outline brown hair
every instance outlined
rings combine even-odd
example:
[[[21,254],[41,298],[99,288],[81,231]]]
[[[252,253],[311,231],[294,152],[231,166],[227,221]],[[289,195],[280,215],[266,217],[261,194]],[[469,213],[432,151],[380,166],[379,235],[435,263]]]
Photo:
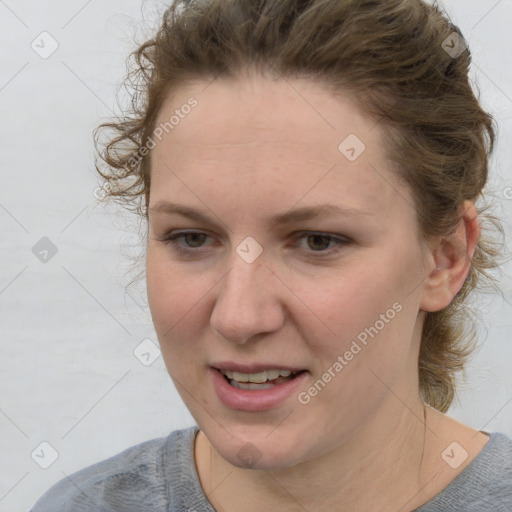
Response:
[[[131,108],[121,118],[100,125],[95,133],[99,156],[96,166],[104,180],[103,187],[107,196],[146,219],[150,185],[150,142],[161,105],[168,94],[191,80],[233,76],[250,66],[276,77],[309,78],[350,96],[362,111],[385,125],[390,157],[397,165],[397,173],[410,187],[413,193],[420,231],[425,238],[449,235],[460,220],[460,207],[464,200],[477,200],[487,180],[488,159],[493,149],[495,134],[493,118],[481,108],[467,78],[471,57],[460,31],[436,3],[430,5],[420,0],[176,0],[164,13],[162,23],[155,36],[131,54],[135,67],[128,75],[128,83],[132,90]],[[448,308],[426,315],[418,365],[420,390],[426,403],[444,412],[454,399],[456,373],[463,368],[473,348],[474,329],[468,324],[466,298],[489,269],[494,267],[497,250],[490,239],[480,238],[467,280]],[[101,143],[99,135],[109,133]],[[488,215],[497,227],[499,221]]]

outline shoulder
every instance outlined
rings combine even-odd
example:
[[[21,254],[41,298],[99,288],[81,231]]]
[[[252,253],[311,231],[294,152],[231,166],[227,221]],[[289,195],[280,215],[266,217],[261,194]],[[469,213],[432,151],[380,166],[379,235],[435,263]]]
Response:
[[[173,431],[167,437],[157,438],[132,446],[109,458],[96,463],[65,477],[50,488],[36,503],[30,512],[58,512],[70,511],[77,512],[95,510],[103,511],[108,510],[130,511],[141,510],[140,506],[144,503],[144,511],[167,511],[170,497],[169,480],[166,476],[167,467],[164,461],[170,457],[179,466],[181,449],[190,443],[195,433],[195,426],[187,429]]]
[[[417,509],[418,512],[435,512],[448,510],[470,512],[509,512],[512,508],[512,438],[503,433],[495,432],[489,434],[491,438],[479,454],[444,490],[423,506]]]

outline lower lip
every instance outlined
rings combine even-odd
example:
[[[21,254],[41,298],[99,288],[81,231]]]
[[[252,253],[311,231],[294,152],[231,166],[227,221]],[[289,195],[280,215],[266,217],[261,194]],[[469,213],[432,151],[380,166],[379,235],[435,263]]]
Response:
[[[298,391],[298,389],[307,377],[308,372],[304,371],[291,380],[267,389],[253,391],[240,389],[231,386],[218,369],[211,368],[212,375],[214,383],[214,387],[218,397],[223,404],[232,409],[252,412],[269,410],[276,407],[281,404],[292,395]]]

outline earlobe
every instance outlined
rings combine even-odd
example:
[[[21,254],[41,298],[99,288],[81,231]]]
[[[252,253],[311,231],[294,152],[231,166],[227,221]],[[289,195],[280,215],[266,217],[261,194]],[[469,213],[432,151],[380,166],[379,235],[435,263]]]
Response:
[[[471,266],[471,262],[480,236],[480,226],[476,209],[473,203],[469,201],[465,201],[462,206],[462,216],[456,229],[451,236],[440,239],[431,249],[431,259],[433,266],[426,280],[420,305],[420,309],[427,312],[433,312],[442,310],[450,304],[463,285]]]

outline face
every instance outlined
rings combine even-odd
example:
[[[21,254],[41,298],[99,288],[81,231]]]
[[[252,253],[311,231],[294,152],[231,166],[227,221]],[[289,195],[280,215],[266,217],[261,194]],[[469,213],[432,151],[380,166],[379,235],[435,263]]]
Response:
[[[421,322],[420,303],[424,276],[424,247],[418,237],[417,222],[410,191],[396,180],[385,154],[384,128],[360,113],[347,96],[333,96],[323,85],[302,80],[272,81],[252,74],[232,80],[198,81],[170,95],[160,111],[157,126],[176,118],[153,140],[147,254],[147,286],[149,305],[165,364],[185,404],[218,454],[238,467],[253,461],[261,468],[284,468],[325,454],[368,425],[375,412],[389,403],[389,387],[405,396],[417,391],[417,355]]]

